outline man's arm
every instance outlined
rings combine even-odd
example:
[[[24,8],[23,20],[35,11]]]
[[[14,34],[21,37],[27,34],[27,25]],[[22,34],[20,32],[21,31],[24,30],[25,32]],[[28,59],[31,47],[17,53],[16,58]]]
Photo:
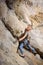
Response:
[[[19,39],[19,37],[15,35],[14,36],[18,41]]]
[[[19,39],[20,42],[21,40],[22,42],[23,38],[24,40],[27,35],[26,33],[24,36]]]

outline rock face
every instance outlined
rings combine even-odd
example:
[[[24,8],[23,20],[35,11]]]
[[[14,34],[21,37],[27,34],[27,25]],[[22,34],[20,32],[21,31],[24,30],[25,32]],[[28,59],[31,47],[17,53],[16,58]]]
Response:
[[[8,27],[9,30],[15,35],[17,35],[20,36],[20,34],[22,34],[24,32],[24,30],[26,28],[27,25],[24,23],[22,21],[20,22],[17,17],[13,10],[10,11],[7,7],[6,5],[5,2],[3,2],[0,4],[0,18],[2,18],[3,21],[4,21],[5,25]],[[21,22],[22,22],[22,23]],[[24,26],[24,27],[23,27]]]
[[[43,65],[43,60],[40,58],[43,58],[43,9],[42,8],[43,4],[40,4],[42,3],[43,3],[43,1],[41,0],[40,0],[39,1],[38,3],[38,0],[36,1],[37,0],[10,0],[12,1],[8,0],[0,0],[0,65]],[[32,24],[33,28],[29,33],[29,34],[31,37],[30,41],[31,45],[35,48],[38,54],[35,56],[30,52],[24,49],[24,54],[25,52],[26,56],[25,58],[20,57],[18,53],[16,52],[17,50],[18,44],[19,44],[17,40],[14,36],[17,35],[15,36],[20,36],[24,31],[28,24]],[[33,3],[37,2],[36,3],[36,4]],[[42,2],[40,3],[40,1]]]
[[[16,51],[17,46],[15,44],[15,47],[13,43],[15,40],[14,39],[8,30],[6,29],[1,20],[0,21],[0,64],[3,65],[1,64],[6,65],[7,63],[7,65],[11,64],[12,65],[16,64],[17,65],[21,63],[23,63],[20,65],[24,65],[24,64],[28,65],[23,59],[23,62],[21,58],[21,61],[19,60],[20,58],[17,54]],[[14,62],[13,60],[14,58]],[[8,56],[9,56],[9,57],[8,58]],[[11,58],[10,59],[10,57],[11,57]],[[17,57],[18,57],[18,58],[17,59]],[[20,61],[20,62],[19,63],[19,61]]]

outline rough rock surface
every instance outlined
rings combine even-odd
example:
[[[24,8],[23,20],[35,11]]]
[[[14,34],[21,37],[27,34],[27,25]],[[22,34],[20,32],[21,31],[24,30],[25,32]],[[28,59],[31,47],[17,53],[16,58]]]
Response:
[[[38,1],[34,0],[10,0],[12,1],[8,0],[0,0],[0,65],[43,65],[43,58],[42,60],[43,56],[43,3],[42,5],[43,1],[43,0],[39,0],[40,1],[36,0]],[[30,52],[25,49],[24,50],[25,55],[26,53],[26,57],[24,58],[20,57],[18,53],[15,51],[17,51],[18,43],[17,39],[13,36],[15,35],[20,36],[24,31],[28,24],[32,24],[33,28],[30,32],[29,35],[31,36],[30,41],[31,45],[35,48],[38,54],[35,56]],[[39,2],[41,1],[41,3]],[[10,2],[7,2],[8,1]]]

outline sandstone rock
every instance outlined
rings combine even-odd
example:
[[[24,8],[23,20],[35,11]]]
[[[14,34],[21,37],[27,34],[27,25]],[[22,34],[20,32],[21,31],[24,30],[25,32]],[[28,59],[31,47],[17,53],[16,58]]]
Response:
[[[15,40],[14,39],[10,33],[5,27],[1,20],[0,21],[0,48],[2,48],[4,50],[12,49],[11,48],[12,45]],[[9,48],[9,47],[10,47],[10,48]],[[8,48],[8,49],[7,49],[7,48]]]
[[[11,10],[10,10],[7,5],[7,3],[3,0],[2,1],[0,0],[0,20],[1,18],[0,23],[0,65],[43,65],[43,60],[41,59],[40,59],[40,55],[43,59],[43,28],[39,27],[39,24],[42,24],[43,22],[42,23],[43,19],[43,15],[42,10],[43,12],[42,8],[40,8],[39,4],[37,8],[37,4],[38,3],[34,0],[35,1],[33,2],[33,0],[31,0],[30,4],[32,2],[33,3],[31,7],[30,5],[29,7],[29,5],[28,1],[30,0],[14,0],[13,4],[14,6],[15,7],[11,6],[11,7],[15,9]],[[36,50],[39,55],[38,57],[38,55],[36,56],[33,55],[33,54],[26,50],[24,52],[26,53],[26,57],[24,58],[20,57],[18,53],[16,53],[18,45],[18,44],[17,40],[13,37],[15,35],[20,36],[24,31],[28,24],[31,24],[31,21],[33,25],[34,23],[33,28],[34,28],[30,33],[31,39],[30,40],[31,44]],[[30,20],[30,14],[32,16]],[[11,0],[8,1],[10,2],[13,0],[9,1]],[[35,2],[37,3],[35,4],[34,4]],[[39,12],[40,9],[41,12]],[[38,19],[38,20],[35,19],[39,18]],[[39,1],[42,1],[43,2],[42,0]],[[39,11],[38,9],[39,7]],[[35,5],[35,8],[34,6]]]
[[[18,19],[23,21],[24,23],[31,24],[31,21],[29,19],[29,14],[30,16],[29,11],[26,5],[24,4],[26,3],[19,3],[21,4],[17,3],[15,4],[14,2],[14,8],[15,12],[18,17]]]
[[[37,49],[37,51],[41,56],[42,54],[42,59],[43,57],[43,35],[38,28],[36,28],[32,30],[30,34],[31,38],[30,41],[32,46]]]
[[[27,62],[25,62],[25,60],[22,59],[21,57],[19,57],[16,52],[17,49],[17,46],[14,46],[13,41],[15,41],[10,32],[7,30],[4,25],[0,19],[0,63],[2,65],[2,64],[4,65],[7,64],[7,65],[10,64],[13,65],[15,64],[18,65],[19,63],[20,65],[28,65]],[[15,50],[14,50],[15,49]],[[18,57],[17,56],[18,56]],[[20,59],[20,60],[19,60]]]
[[[5,2],[0,2],[0,18],[6,18],[8,10],[7,6],[6,6]]]
[[[21,21],[19,21],[17,17],[13,11],[11,10],[12,11],[9,10],[7,17],[7,22],[5,19],[4,22],[7,27],[12,33],[14,35],[20,36],[24,31],[27,25]],[[24,27],[23,28],[23,26],[24,26]]]

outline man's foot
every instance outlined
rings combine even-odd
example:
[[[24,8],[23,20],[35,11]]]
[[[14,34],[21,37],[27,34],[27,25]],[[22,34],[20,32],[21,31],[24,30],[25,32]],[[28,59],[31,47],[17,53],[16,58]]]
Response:
[[[35,55],[38,53],[36,51],[32,53]]]
[[[31,52],[35,55],[38,53],[34,50],[30,50],[30,52]]]
[[[24,58],[25,56],[24,52],[23,55],[18,48],[17,52],[19,55],[20,56]]]
[[[19,55],[24,58],[26,56],[23,54]]]

